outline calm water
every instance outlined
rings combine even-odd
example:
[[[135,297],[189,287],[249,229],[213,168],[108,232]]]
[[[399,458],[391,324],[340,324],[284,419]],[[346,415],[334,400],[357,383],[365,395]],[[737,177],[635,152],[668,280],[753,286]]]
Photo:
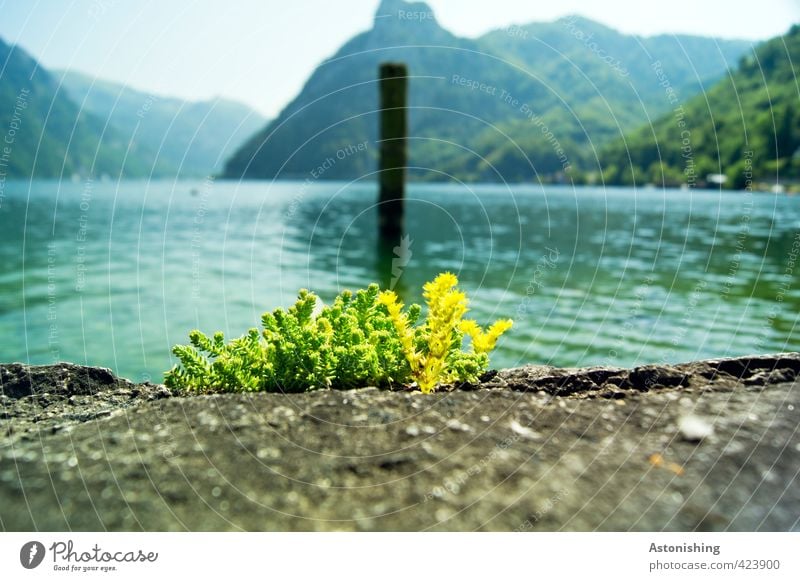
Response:
[[[7,183],[0,204],[0,361],[43,363],[64,360],[110,367],[128,378],[158,380],[171,363],[170,347],[194,328],[237,335],[257,324],[263,311],[291,303],[299,287],[311,288],[327,302],[342,288],[360,287],[377,279],[416,301],[421,284],[445,269],[456,273],[472,299],[473,315],[483,323],[498,317],[512,317],[516,324],[492,359],[495,368],[535,362],[568,366],[606,363],[624,365],[799,349],[800,263],[800,197],[757,194],[590,188],[416,185],[410,188],[407,224],[409,241],[395,252],[379,250],[375,236],[375,190],[373,184],[303,183],[106,182],[76,183]]]

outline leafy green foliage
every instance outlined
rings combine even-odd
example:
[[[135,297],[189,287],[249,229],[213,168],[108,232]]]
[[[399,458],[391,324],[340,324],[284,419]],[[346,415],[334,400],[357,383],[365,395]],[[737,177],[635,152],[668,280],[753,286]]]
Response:
[[[181,362],[165,374],[165,383],[170,387],[201,391],[267,391],[300,392],[332,387],[344,389],[370,385],[385,387],[416,382],[424,392],[432,391],[437,383],[474,381],[488,368],[488,355],[500,335],[511,326],[511,321],[498,321],[484,333],[474,321],[462,321],[467,306],[466,295],[454,289],[457,281],[453,275],[445,274],[425,286],[429,314],[424,324],[416,325],[422,311],[420,305],[411,305],[406,311],[393,293],[381,293],[375,284],[355,293],[345,291],[315,316],[318,298],[306,290],[301,290],[296,303],[288,309],[277,309],[262,316],[263,332],[251,328],[244,336],[227,343],[219,332],[210,337],[197,330],[190,332],[190,345],[177,345],[172,351]],[[472,344],[465,352],[462,347],[465,333],[472,337]]]

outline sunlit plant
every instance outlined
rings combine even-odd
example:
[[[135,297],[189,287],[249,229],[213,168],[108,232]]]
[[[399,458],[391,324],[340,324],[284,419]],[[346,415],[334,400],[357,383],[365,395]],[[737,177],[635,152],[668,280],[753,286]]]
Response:
[[[172,351],[181,362],[165,374],[165,382],[169,387],[200,391],[268,391],[301,392],[325,388],[349,388],[372,385],[386,388],[401,385],[416,385],[427,394],[439,385],[479,381],[478,377],[488,369],[490,353],[500,336],[513,325],[510,320],[499,320],[484,331],[475,321],[463,319],[469,307],[466,295],[457,289],[456,275],[445,273],[423,286],[427,314],[424,322],[418,323],[423,309],[414,303],[406,309],[393,291],[380,292],[376,284],[357,292],[343,291],[330,306],[325,306],[315,315],[318,298],[308,290],[301,290],[294,306],[264,314],[262,318],[263,332],[252,328],[243,336],[226,343],[223,334],[219,332],[210,337],[196,330],[189,333],[190,345],[177,345]]]

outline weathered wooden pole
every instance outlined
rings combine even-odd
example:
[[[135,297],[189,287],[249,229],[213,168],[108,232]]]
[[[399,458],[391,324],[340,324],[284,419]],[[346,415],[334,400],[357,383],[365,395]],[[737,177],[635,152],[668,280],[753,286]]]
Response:
[[[389,243],[397,243],[401,238],[403,231],[405,180],[407,161],[407,102],[408,78],[406,65],[401,63],[382,63],[380,67],[380,106],[381,110],[380,157],[379,167],[380,185],[378,218],[379,240]]]

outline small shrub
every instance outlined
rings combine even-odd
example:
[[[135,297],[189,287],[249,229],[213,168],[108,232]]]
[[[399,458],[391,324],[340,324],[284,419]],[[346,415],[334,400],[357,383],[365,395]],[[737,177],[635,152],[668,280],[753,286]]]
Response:
[[[489,367],[489,354],[498,339],[513,323],[509,320],[499,320],[485,331],[474,321],[463,319],[469,305],[465,294],[457,289],[457,277],[446,272],[424,286],[427,314],[425,323],[417,324],[421,314],[421,306],[414,304],[405,309],[393,291],[380,292],[375,284],[354,294],[346,290],[316,316],[317,296],[302,289],[294,306],[263,314],[263,332],[251,328],[247,334],[226,344],[223,334],[218,332],[211,338],[196,330],[189,333],[190,345],[177,345],[172,351],[181,362],[165,374],[165,383],[170,387],[202,391],[269,391],[300,392],[326,388],[349,388],[371,385],[382,387],[416,383],[426,394],[442,383],[473,382]],[[463,349],[465,335],[471,339],[468,350]]]

